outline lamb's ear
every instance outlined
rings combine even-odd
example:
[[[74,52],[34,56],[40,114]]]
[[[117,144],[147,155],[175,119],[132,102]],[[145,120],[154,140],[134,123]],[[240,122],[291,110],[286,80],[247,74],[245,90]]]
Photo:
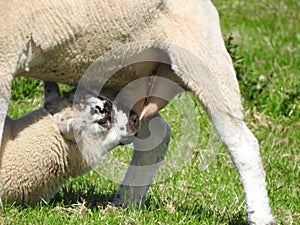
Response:
[[[48,104],[54,99],[60,98],[60,95],[59,88],[56,82],[46,81],[44,81],[44,105],[46,105]]]
[[[53,118],[54,120],[58,126],[60,133],[67,139],[73,141],[75,140],[73,130],[74,122],[74,118],[70,117],[71,118],[66,118],[64,117],[59,113],[55,114],[54,113]]]

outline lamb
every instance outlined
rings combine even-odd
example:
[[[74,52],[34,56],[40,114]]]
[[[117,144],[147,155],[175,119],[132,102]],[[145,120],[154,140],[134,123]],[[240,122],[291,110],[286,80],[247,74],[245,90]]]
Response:
[[[21,118],[16,120],[7,117],[4,129],[3,138],[0,154],[0,198],[5,203],[25,204],[33,206],[42,201],[48,201],[70,177],[76,177],[84,174],[89,171],[92,167],[97,165],[102,155],[119,144],[123,139],[130,138],[136,132],[138,120],[132,114],[128,120],[126,113],[118,109],[116,105],[106,98],[99,98],[87,95],[79,102],[72,105],[75,91],[67,93],[62,97],[60,97],[56,83],[50,82],[45,82],[45,102],[44,106]],[[85,148],[81,146],[85,144],[92,145],[99,145],[95,148]],[[75,138],[76,134],[81,136],[81,140],[76,143]]]
[[[169,132],[167,132],[160,144],[151,148],[144,146],[144,151],[139,151],[144,142],[138,140],[147,137],[147,127],[151,118],[159,118],[160,125],[168,130],[166,122],[156,113],[168,103],[171,98],[183,90],[191,91],[199,100],[210,117],[215,129],[231,156],[242,182],[246,199],[248,222],[252,224],[273,224],[275,220],[272,215],[266,188],[265,175],[260,156],[258,141],[244,123],[240,93],[233,66],[229,55],[226,50],[220,29],[218,14],[210,0],[173,0],[121,0],[96,0],[84,1],[60,0],[44,1],[32,0],[22,1],[18,0],[10,1],[1,0],[0,32],[0,137],[1,137],[10,96],[11,84],[14,77],[23,76],[65,83],[70,85],[86,87],[118,101],[122,109],[135,111],[141,121],[141,126],[134,141],[135,151],[127,174],[115,197],[115,204],[126,205],[132,203],[139,204],[143,202],[152,179],[167,151]],[[160,138],[158,134],[152,133],[153,139]],[[150,165],[155,165],[145,170],[140,168]]]

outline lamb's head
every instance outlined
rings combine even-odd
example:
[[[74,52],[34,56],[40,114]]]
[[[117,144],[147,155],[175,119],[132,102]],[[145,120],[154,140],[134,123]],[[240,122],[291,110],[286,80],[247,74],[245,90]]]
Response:
[[[58,125],[60,131],[66,139],[72,142],[76,142],[84,158],[91,166],[95,166],[99,163],[101,156],[118,145],[123,144],[127,144],[131,142],[138,129],[139,121],[138,115],[132,112],[126,113],[122,110],[113,102],[109,99],[105,97],[95,97],[91,95],[85,95],[81,100],[73,102],[73,108],[64,109],[53,115],[55,120],[60,121]]]
[[[102,145],[106,147],[107,151],[119,144],[127,144],[132,140],[134,135],[137,131],[139,123],[138,115],[132,112],[126,113],[119,108],[116,104],[107,98],[102,96],[100,97],[96,97],[86,94],[84,104],[79,110],[75,110],[77,117],[77,121],[81,121],[77,124],[76,122],[74,128],[77,132],[78,140],[82,139],[87,134],[90,136],[102,141]]]

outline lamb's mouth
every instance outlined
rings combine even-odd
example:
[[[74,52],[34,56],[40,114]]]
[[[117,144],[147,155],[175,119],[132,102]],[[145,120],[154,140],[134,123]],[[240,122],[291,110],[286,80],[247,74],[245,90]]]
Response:
[[[119,144],[120,145],[126,145],[132,143],[135,135],[137,134],[139,127],[140,122],[139,117],[134,111],[130,111],[129,115],[128,116],[128,120],[127,129],[128,135],[127,137],[123,137]]]
[[[128,118],[129,120],[128,125],[128,129],[129,133],[132,133],[130,134],[135,135],[137,132],[139,128],[140,120],[138,114],[133,111],[130,111]]]

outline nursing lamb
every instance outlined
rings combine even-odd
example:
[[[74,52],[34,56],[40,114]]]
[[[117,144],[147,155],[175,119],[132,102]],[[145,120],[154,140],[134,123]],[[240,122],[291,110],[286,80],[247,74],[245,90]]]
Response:
[[[140,78],[148,78],[123,93],[120,103],[136,112],[141,120],[141,130],[145,130],[148,125],[147,118],[156,114],[180,89],[173,86],[175,81],[182,89],[192,91],[204,107],[222,141],[227,148],[238,171],[244,190],[249,224],[272,224],[274,221],[269,204],[264,173],[257,140],[244,123],[239,89],[231,59],[226,50],[220,29],[218,13],[210,0],[88,0],[53,0],[49,1],[31,0],[1,0],[0,31],[0,135],[1,137],[10,96],[11,84],[14,77],[23,76],[60,82],[77,86],[85,80],[85,86],[95,86],[105,94],[114,97],[129,84]],[[116,195],[115,203],[125,205],[132,202],[139,204],[144,200],[147,191],[160,162],[164,157],[167,146],[161,145],[148,152],[136,149],[128,172],[121,187]],[[165,78],[173,82],[157,82],[157,77]],[[143,171],[142,176],[140,167],[158,164]],[[137,137],[144,138],[140,130]],[[165,136],[163,143],[167,142],[168,136]],[[85,79],[88,75],[92,75],[91,79]],[[162,127],[167,125],[161,120]],[[158,134],[153,133],[154,140]],[[134,146],[139,146],[134,140]]]
[[[89,171],[92,167],[97,165],[102,155],[119,144],[127,139],[132,137],[137,130],[138,122],[136,115],[132,114],[129,121],[127,115],[118,109],[116,105],[106,98],[97,98],[90,95],[86,95],[72,107],[73,103],[74,92],[70,92],[61,97],[59,96],[58,89],[55,83],[45,82],[45,102],[44,106],[21,118],[16,120],[7,117],[4,129],[2,146],[0,152],[0,197],[3,203],[11,203],[31,205],[35,205],[41,201],[48,201],[69,178],[82,175]],[[76,141],[76,135],[81,138]]]

